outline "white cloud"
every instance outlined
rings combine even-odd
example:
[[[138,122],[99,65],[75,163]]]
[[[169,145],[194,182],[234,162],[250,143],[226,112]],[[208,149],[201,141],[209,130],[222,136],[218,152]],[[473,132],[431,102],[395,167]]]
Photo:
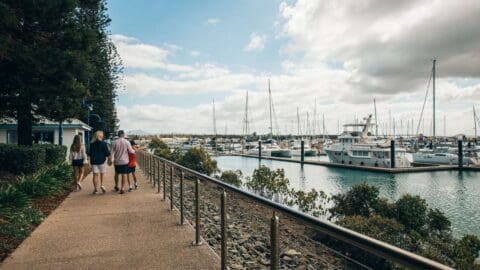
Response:
[[[195,50],[194,50],[190,52],[191,56],[196,57],[200,55],[200,52]]]
[[[251,33],[249,37],[249,41],[247,45],[244,48],[244,50],[249,52],[252,51],[260,51],[264,49],[266,41],[266,36],[262,34],[255,33]]]
[[[220,21],[220,19],[216,18],[210,18],[206,20],[205,24],[210,25],[215,25],[219,23]]]

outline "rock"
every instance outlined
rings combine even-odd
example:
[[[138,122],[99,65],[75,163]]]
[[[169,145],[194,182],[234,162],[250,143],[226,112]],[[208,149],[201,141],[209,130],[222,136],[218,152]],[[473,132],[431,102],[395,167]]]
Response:
[[[260,259],[260,261],[259,262],[264,265],[270,265],[270,261],[266,259],[262,259],[264,258]]]
[[[244,269],[242,265],[238,264],[233,264],[229,266],[231,267],[229,268],[234,269]]]
[[[283,255],[284,255],[292,257],[301,255],[301,252],[299,252],[293,249],[290,249],[283,253]]]

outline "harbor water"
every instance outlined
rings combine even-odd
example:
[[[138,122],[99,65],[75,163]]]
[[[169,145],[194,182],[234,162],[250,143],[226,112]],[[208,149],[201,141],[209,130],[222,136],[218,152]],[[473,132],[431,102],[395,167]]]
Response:
[[[218,167],[222,170],[241,170],[244,176],[251,176],[254,170],[261,164],[274,169],[283,168],[292,188],[308,191],[312,189],[321,190],[330,195],[344,192],[354,185],[359,183],[366,182],[379,188],[381,196],[394,200],[407,193],[420,196],[426,200],[430,207],[439,209],[445,213],[452,223],[452,228],[454,235],[459,236],[469,234],[480,236],[480,172],[472,172],[445,171],[395,174],[362,171],[313,165],[301,165],[296,163],[268,160],[262,160],[261,163],[255,158],[236,156],[217,156]],[[319,157],[323,160],[326,157]]]

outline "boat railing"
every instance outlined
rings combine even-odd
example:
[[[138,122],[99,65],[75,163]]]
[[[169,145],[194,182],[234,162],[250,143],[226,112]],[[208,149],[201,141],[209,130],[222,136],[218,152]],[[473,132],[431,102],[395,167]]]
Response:
[[[444,265],[400,248],[309,215],[266,198],[246,191],[209,176],[142,150],[138,155],[138,162],[143,172],[164,200],[169,201],[171,210],[179,210],[179,225],[190,224],[196,229],[192,245],[200,245],[206,242],[220,256],[222,269],[257,268],[267,268],[275,269],[296,268],[302,265],[308,269],[379,269],[392,268],[433,269],[452,269]],[[397,239],[399,243],[403,239]]]

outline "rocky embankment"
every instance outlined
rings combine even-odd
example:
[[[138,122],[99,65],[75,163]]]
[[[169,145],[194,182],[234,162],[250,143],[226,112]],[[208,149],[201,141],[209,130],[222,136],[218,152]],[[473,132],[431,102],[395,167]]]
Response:
[[[243,196],[228,192],[227,197],[228,214],[227,218],[228,234],[228,264],[231,269],[270,269],[270,220],[274,211]],[[307,233],[308,227],[281,213],[276,212],[280,219],[280,261],[282,269],[340,269],[351,268],[346,264],[345,260],[332,252],[321,243],[312,239]],[[220,197],[222,190],[211,183],[202,180],[200,187],[201,191],[201,237],[220,255],[221,234],[220,229]],[[194,181],[185,179],[184,197],[185,217],[190,223],[194,224]],[[179,178],[174,179],[174,205],[179,209]],[[170,185],[167,179],[167,196],[169,197]]]

